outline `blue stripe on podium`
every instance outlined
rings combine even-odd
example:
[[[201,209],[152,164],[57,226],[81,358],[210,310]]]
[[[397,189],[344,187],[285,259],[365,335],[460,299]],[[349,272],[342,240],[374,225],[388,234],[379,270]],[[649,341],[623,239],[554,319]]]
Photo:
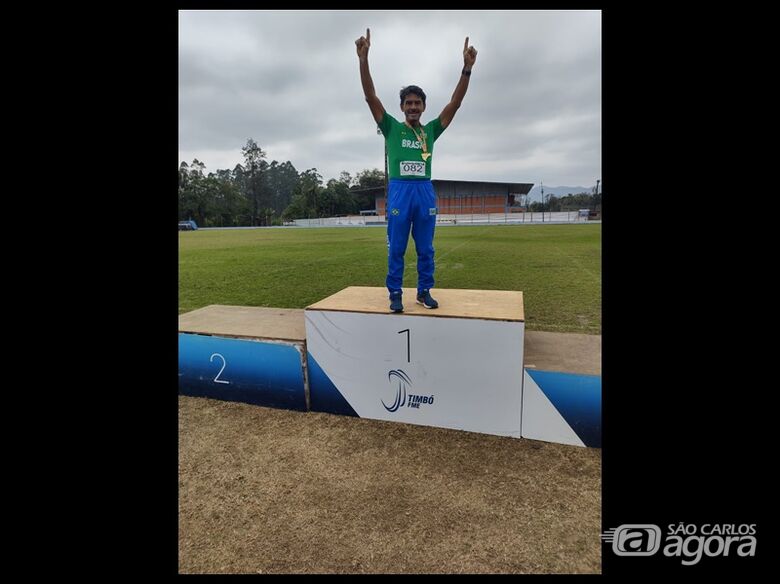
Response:
[[[526,371],[586,446],[601,448],[601,376],[596,376],[526,369]]]
[[[183,333],[179,333],[179,390],[182,395],[213,398],[228,401],[235,401],[264,406],[306,411],[301,352],[293,344],[272,343]]]
[[[307,352],[308,373],[311,410],[329,413],[359,417],[355,411],[319,365],[311,354]]]

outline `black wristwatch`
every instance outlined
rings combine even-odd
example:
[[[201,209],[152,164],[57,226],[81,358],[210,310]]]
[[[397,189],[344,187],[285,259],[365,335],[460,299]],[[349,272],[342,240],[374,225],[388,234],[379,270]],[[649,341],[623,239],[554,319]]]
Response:
[[[470,70],[468,71],[464,69],[462,71],[462,75],[470,76],[471,72]]]

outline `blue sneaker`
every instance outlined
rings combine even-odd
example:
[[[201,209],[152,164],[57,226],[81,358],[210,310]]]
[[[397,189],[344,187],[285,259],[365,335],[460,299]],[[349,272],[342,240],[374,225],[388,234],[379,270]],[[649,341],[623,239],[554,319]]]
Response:
[[[423,290],[418,290],[417,295],[417,303],[423,305],[425,308],[432,309],[438,308],[438,302],[432,298],[428,289]]]
[[[391,302],[390,307],[391,311],[396,312],[403,312],[402,295],[402,291],[395,291],[390,293],[389,298]]]

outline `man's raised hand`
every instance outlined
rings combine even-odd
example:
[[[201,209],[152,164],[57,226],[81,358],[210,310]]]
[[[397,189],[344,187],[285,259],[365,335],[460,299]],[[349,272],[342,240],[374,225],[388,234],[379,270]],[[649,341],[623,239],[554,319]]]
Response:
[[[366,37],[362,36],[355,41],[358,57],[361,59],[367,58],[370,45],[370,29],[367,28],[366,33]]]
[[[469,37],[466,37],[465,40],[463,52],[464,62],[464,66],[469,68],[473,66],[476,60],[477,50],[473,46],[469,46]]]

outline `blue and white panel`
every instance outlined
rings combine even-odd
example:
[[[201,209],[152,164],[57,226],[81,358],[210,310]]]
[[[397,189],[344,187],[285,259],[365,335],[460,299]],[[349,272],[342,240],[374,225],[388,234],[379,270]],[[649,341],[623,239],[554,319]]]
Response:
[[[303,346],[295,343],[237,339],[185,333],[179,333],[179,393],[185,395],[243,402],[257,405],[307,411],[303,371]]]
[[[597,376],[534,370],[526,369],[524,374],[522,421],[522,437],[532,439],[588,447],[601,447],[601,377]]]
[[[305,317],[311,406],[312,410],[506,436],[520,437],[520,422],[523,346],[523,322],[516,322],[404,315],[305,310]]]

